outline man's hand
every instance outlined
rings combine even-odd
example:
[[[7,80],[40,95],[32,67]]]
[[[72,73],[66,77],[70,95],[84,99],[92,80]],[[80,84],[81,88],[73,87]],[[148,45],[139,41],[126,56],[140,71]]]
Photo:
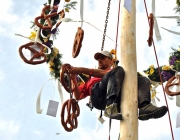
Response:
[[[73,80],[76,80],[76,75],[74,74],[70,74],[70,78]]]
[[[81,73],[81,69],[78,67],[74,67],[72,65],[69,69],[69,73],[73,75],[77,75]]]

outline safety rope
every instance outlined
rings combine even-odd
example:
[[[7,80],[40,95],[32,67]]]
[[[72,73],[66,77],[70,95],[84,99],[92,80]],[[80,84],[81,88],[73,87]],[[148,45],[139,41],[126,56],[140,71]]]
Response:
[[[158,60],[155,46],[154,41],[155,40],[152,41],[155,54],[156,60],[158,66],[158,70],[160,78],[162,85],[164,95],[167,108],[168,108],[168,114],[170,125],[171,132],[172,138],[172,140],[174,140],[174,136],[172,128],[171,118],[170,117],[170,113],[168,105],[167,99],[165,95],[165,91],[164,86],[162,80],[163,82],[162,77],[162,75],[161,74]],[[146,4],[146,0],[144,0],[145,10],[146,8],[147,20],[148,18],[148,12]],[[148,23],[150,27],[149,21],[148,19]]]
[[[111,124],[111,118],[109,118],[109,136],[108,140],[110,140],[110,136]]]
[[[116,39],[115,50],[117,53],[117,46],[118,34],[119,24],[120,10],[121,0],[119,0],[118,14],[117,28],[116,35]]]

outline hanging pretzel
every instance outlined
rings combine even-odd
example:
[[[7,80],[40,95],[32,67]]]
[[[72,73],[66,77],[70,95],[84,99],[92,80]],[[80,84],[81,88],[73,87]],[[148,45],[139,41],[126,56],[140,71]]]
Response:
[[[61,18],[64,18],[65,17],[65,13],[64,10],[62,10],[57,14],[60,15]],[[56,24],[56,28],[62,23],[60,22]]]
[[[20,56],[24,61],[25,62],[29,64],[35,65],[38,64],[44,63],[46,60],[46,55],[44,53],[44,46],[41,44],[37,42],[35,43],[36,42],[31,42],[29,43],[28,43],[24,45],[22,45],[19,49],[19,54]],[[25,56],[24,56],[22,51],[23,49],[24,48],[29,50],[33,53],[33,57],[29,60],[27,60]],[[40,48],[40,52],[39,52],[30,46],[34,45],[35,44]],[[43,59],[39,61],[32,61],[36,58],[41,58],[39,57],[43,57]]]
[[[149,37],[147,41],[149,46],[153,45],[152,44],[153,38],[153,32],[154,18],[152,12],[148,17],[150,29],[149,27]]]
[[[78,29],[76,33],[73,46],[72,53],[72,57],[75,58],[77,57],[79,53],[81,48],[84,35],[84,31],[85,30],[81,29],[81,27],[78,27]]]
[[[72,131],[72,130],[77,128],[78,124],[77,117],[79,116],[80,112],[79,106],[76,100],[71,98],[72,99],[70,99],[65,102],[64,103],[62,107],[61,114],[61,122],[65,130],[69,132]],[[64,116],[65,114],[65,107],[67,110],[67,115],[66,122]],[[68,128],[68,124],[70,125]]]
[[[166,94],[171,95],[169,96],[180,95],[180,91],[173,92],[169,90],[170,87],[175,85],[179,86],[178,85],[180,86],[180,75],[178,75],[171,77],[167,82],[165,88],[165,90]],[[177,83],[172,83],[176,78],[178,81]]]
[[[50,13],[48,16],[45,12],[47,11],[45,10],[50,10],[50,5],[46,5],[48,6],[45,6],[42,10],[41,16],[36,17],[34,21],[35,24],[42,29],[43,29],[47,30],[52,28],[51,18],[50,20],[50,18],[58,15],[57,12]],[[40,23],[39,22],[40,19],[44,19],[46,23],[47,20],[47,25],[43,25]],[[58,9],[58,6],[53,6],[53,9],[56,10]]]
[[[68,64],[64,64],[61,66],[60,75],[60,81],[63,86],[64,87],[66,91],[70,93],[70,90],[68,86],[66,81],[65,80],[65,74],[68,75],[68,68],[72,65]]]

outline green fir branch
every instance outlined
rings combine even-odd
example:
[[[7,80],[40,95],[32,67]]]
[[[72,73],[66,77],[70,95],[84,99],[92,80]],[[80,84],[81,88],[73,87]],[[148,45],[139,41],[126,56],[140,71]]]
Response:
[[[56,34],[51,34],[53,39],[53,40],[57,39],[57,35],[59,35],[59,31],[60,32],[58,28],[57,29],[55,33]]]
[[[30,21],[32,24],[33,25],[29,28],[34,28],[36,24],[32,21]]]
[[[71,9],[71,8],[75,10],[77,9],[75,7],[77,3],[78,2],[74,1],[69,3],[68,3],[65,5],[63,6],[66,8]]]
[[[180,13],[180,5],[178,5],[174,8],[172,9],[175,10],[175,14]]]
[[[174,51],[176,51],[178,50],[172,47],[170,48]]]

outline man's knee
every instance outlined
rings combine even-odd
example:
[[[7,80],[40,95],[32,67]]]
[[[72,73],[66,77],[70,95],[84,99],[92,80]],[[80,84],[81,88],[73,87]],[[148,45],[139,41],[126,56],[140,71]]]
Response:
[[[143,76],[138,76],[138,83],[144,83],[150,85],[150,81],[147,77]]]
[[[122,76],[124,76],[125,73],[123,67],[119,66],[115,67],[117,68],[114,68],[116,72],[117,72]]]

